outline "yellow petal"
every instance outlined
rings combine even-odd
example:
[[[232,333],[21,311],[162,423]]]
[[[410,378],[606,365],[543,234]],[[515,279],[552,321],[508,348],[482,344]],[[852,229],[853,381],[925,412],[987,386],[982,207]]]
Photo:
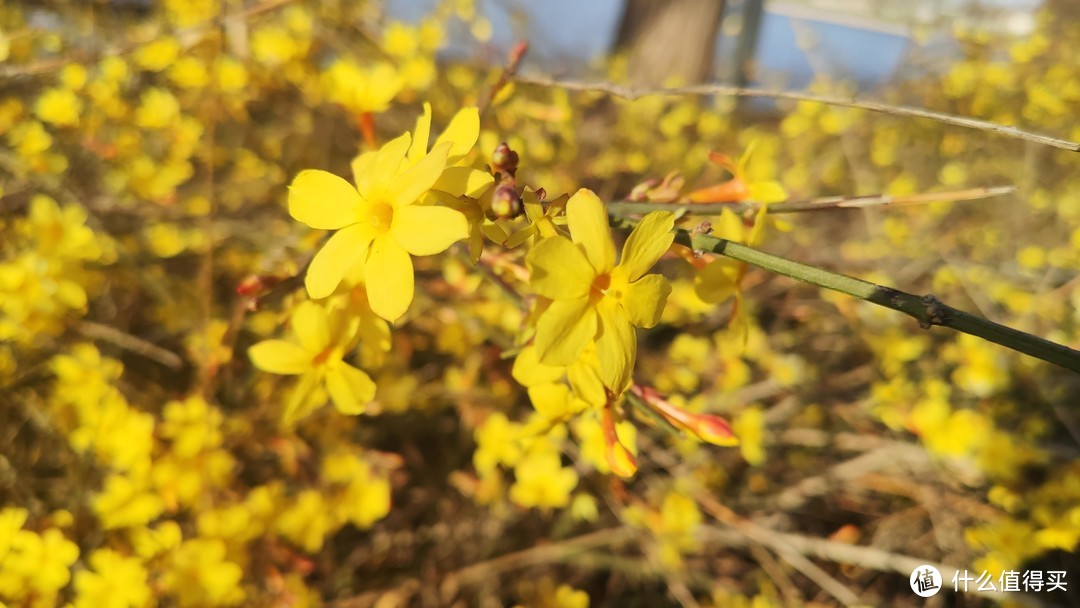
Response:
[[[361,354],[361,361],[364,365],[373,366],[381,365],[384,358],[382,354],[390,350],[392,345],[390,327],[384,320],[366,310],[360,317],[358,332]]]
[[[574,398],[567,386],[563,384],[549,383],[528,388],[530,400],[538,414],[549,420],[565,419],[580,412],[586,404],[582,401]]]
[[[604,302],[599,308],[600,325],[599,329],[600,333],[596,340],[597,354],[600,362],[599,375],[604,384],[615,393],[620,393],[630,384],[636,355],[636,337],[633,326],[623,308],[613,303]]]
[[[607,400],[606,390],[598,375],[596,368],[583,358],[570,365],[567,369],[567,379],[575,394],[589,404],[595,407],[599,407],[605,404]]]
[[[555,300],[538,319],[535,342],[540,362],[547,365],[569,365],[577,359],[588,342],[594,338],[597,328],[597,315],[587,296],[575,299]]]
[[[291,329],[303,348],[310,354],[317,355],[329,346],[331,338],[329,320],[325,309],[311,301],[306,301],[297,306],[291,317]]]
[[[479,198],[494,182],[493,176],[488,172],[465,167],[452,166],[445,169],[431,189],[457,196],[468,196],[472,198]]]
[[[347,415],[355,415],[363,413],[367,404],[374,398],[376,386],[370,377],[363,371],[344,363],[340,364],[327,372],[326,379],[327,389],[338,411]]]
[[[573,242],[583,247],[588,259],[599,275],[610,272],[614,266],[615,252],[605,207],[598,197],[592,192],[586,189],[581,189],[569,199],[566,208],[567,219]]]
[[[393,177],[397,175],[400,166],[410,146],[411,138],[410,133],[405,133],[382,146],[364,166],[360,167],[361,171],[356,176],[357,189],[364,199],[369,201],[383,197]]]
[[[562,377],[564,371],[563,367],[546,365],[539,362],[539,355],[535,346],[531,345],[522,350],[515,359],[512,369],[512,376],[523,386],[528,387],[556,382]]]
[[[423,113],[418,119],[412,137],[412,142],[407,155],[410,162],[415,163],[419,161],[427,152],[427,147],[430,135],[430,129],[432,114],[430,103],[425,102],[423,105]]]
[[[294,389],[286,406],[283,415],[284,423],[288,426],[310,414],[313,410],[322,405],[325,399],[325,394],[319,395],[319,383],[321,379],[321,374],[315,373],[306,373],[300,380]]]
[[[447,142],[451,143],[448,162],[453,163],[469,152],[475,144],[479,135],[479,112],[477,107],[462,109],[456,114],[447,127],[435,142],[434,147]]]
[[[260,370],[271,373],[287,375],[300,374],[311,369],[312,365],[312,356],[299,345],[282,340],[266,340],[249,347],[248,354],[253,364]]]
[[[536,223],[540,218],[544,216],[544,210],[541,202],[536,192],[529,187],[526,187],[523,192],[522,199],[525,213],[530,223]]]
[[[443,206],[407,205],[395,210],[390,233],[394,241],[410,254],[421,256],[432,255],[444,251],[454,243],[468,236],[468,224],[465,217],[461,212]]]
[[[377,238],[372,244],[365,268],[366,278],[366,287],[369,303],[373,312],[385,320],[393,322],[404,314],[413,298],[414,278],[412,262],[407,251],[394,241],[390,235],[384,235]]]
[[[671,287],[666,278],[658,274],[649,274],[630,284],[622,299],[622,305],[625,309],[632,324],[638,327],[649,328],[653,327],[659,322],[668,297],[671,292]]]
[[[754,246],[760,245],[763,239],[766,223],[767,205],[762,204],[755,215],[754,224],[747,237],[747,244]]]
[[[537,294],[553,299],[566,298],[579,298],[587,295],[597,274],[580,249],[564,237],[555,236],[541,241],[531,248],[526,257],[526,264],[530,272],[530,285]]]
[[[314,256],[306,274],[305,283],[309,296],[315,299],[326,297],[333,293],[351,266],[364,258],[372,237],[366,226],[361,224],[355,224],[340,230],[332,236],[318,253]]]
[[[765,181],[749,183],[749,196],[751,200],[764,204],[768,204],[783,201],[787,199],[787,193],[783,186],[777,181]]]
[[[620,265],[626,275],[628,281],[632,282],[636,281],[650,269],[663,255],[667,251],[674,239],[674,215],[669,212],[652,212],[645,216],[633,230],[624,245]]]
[[[712,223],[712,230],[711,235],[720,238],[739,242],[743,242],[746,232],[746,227],[741,218],[728,209],[724,209],[719,217],[714,219]]]
[[[483,252],[484,235],[481,230],[472,230],[469,235],[469,243],[468,247],[469,251],[469,257],[474,265],[479,262]]]
[[[396,208],[415,203],[421,196],[432,188],[445,168],[447,146],[437,146],[431,153],[423,157],[415,166],[394,178],[390,183],[388,189],[391,204]]]
[[[332,230],[342,228],[358,221],[361,217],[362,199],[357,189],[342,178],[325,171],[317,170],[306,170],[300,172],[293,181],[289,188],[288,198],[289,212],[293,218],[313,228]]]
[[[356,156],[352,161],[350,166],[352,171],[354,182],[359,183],[361,179],[361,176],[365,175],[368,166],[377,154],[377,151],[368,151]]]
[[[529,225],[515,232],[502,243],[504,247],[511,248],[515,248],[522,244],[539,233],[534,225]]]
[[[695,274],[694,283],[695,292],[700,299],[706,302],[717,304],[724,302],[735,293],[739,270],[740,262],[727,258],[720,258],[710,263]]]

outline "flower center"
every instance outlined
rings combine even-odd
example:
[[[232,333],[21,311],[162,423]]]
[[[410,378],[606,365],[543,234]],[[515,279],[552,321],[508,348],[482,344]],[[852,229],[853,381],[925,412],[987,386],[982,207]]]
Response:
[[[325,364],[335,358],[340,358],[340,356],[337,352],[337,346],[329,346],[318,354],[313,360],[313,366],[317,367]]]
[[[610,274],[605,273],[597,276],[592,283],[592,291],[598,294],[604,294],[610,286],[611,282]]]
[[[393,206],[388,203],[377,203],[371,208],[370,215],[371,226],[379,232],[384,232],[389,230],[393,219],[394,211]]]

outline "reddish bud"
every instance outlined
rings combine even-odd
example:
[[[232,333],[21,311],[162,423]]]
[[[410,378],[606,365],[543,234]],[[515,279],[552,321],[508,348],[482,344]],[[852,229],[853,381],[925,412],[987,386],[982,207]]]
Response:
[[[507,219],[516,217],[522,213],[523,209],[523,203],[513,187],[504,184],[497,187],[493,195],[491,203],[491,211],[499,218]]]
[[[240,282],[235,289],[236,293],[241,296],[252,297],[258,296],[272,288],[283,280],[283,277],[274,275],[249,275]]]
[[[529,48],[528,41],[518,41],[511,49],[508,56],[508,62],[511,67],[514,68],[522,61]]]
[[[492,168],[497,172],[504,173],[511,176],[514,176],[518,167],[519,157],[517,153],[510,148],[506,142],[502,142],[496,147],[492,155]]]

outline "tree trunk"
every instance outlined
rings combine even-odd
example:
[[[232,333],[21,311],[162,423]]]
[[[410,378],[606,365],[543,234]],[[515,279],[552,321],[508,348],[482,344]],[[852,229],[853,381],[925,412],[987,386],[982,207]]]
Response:
[[[685,84],[695,84],[707,81],[712,77],[717,38],[726,0],[626,0],[615,45],[615,51],[627,53],[629,79],[636,86],[658,86],[675,81]]]

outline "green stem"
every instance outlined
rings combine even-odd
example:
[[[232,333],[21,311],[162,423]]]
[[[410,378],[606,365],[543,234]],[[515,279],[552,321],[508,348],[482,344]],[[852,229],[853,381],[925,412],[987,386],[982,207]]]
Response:
[[[994,322],[948,306],[930,294],[919,296],[794,261],[741,244],[707,235],[693,235],[679,228],[676,232],[675,242],[689,247],[696,251],[706,251],[726,256],[799,281],[835,291],[909,315],[925,329],[938,325],[969,334],[1073,371],[1080,372],[1080,351]],[[629,227],[636,223],[632,220],[614,219],[614,226]]]

